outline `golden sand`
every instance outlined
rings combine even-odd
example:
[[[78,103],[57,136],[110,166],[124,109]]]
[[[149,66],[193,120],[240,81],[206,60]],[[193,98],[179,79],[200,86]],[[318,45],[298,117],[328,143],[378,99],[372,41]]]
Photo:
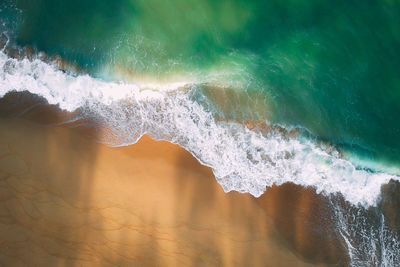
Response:
[[[319,218],[325,212],[321,206],[321,199],[311,191],[289,185],[270,189],[259,200],[247,194],[225,193],[216,182],[210,169],[201,165],[186,151],[176,145],[163,141],[155,141],[146,136],[133,146],[117,148],[95,143],[75,130],[64,127],[53,127],[43,126],[24,120],[0,120],[0,265],[9,266],[238,266],[325,266],[347,257],[334,238],[322,237],[314,231],[314,227],[323,227]]]

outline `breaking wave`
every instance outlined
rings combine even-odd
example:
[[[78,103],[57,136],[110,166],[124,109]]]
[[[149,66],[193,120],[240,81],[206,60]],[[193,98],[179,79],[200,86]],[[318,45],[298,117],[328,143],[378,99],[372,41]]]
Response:
[[[317,192],[329,195],[340,193],[349,202],[366,206],[375,205],[379,197],[381,185],[388,183],[391,179],[398,180],[397,176],[358,168],[351,162],[343,158],[335,148],[321,146],[314,140],[298,133],[295,129],[289,129],[263,122],[261,127],[252,128],[240,122],[219,120],[212,111],[212,106],[219,103],[212,103],[202,92],[202,83],[180,81],[176,83],[142,83],[108,82],[85,74],[77,75],[62,71],[38,58],[10,58],[3,50],[0,54],[0,97],[12,91],[21,92],[26,91],[45,98],[49,104],[56,105],[61,109],[68,111],[78,111],[81,117],[88,118],[109,131],[104,131],[99,141],[115,146],[129,145],[135,143],[145,133],[156,139],[163,139],[179,145],[188,150],[203,164],[211,167],[217,180],[226,192],[233,190],[241,192],[248,192],[257,197],[265,191],[267,186],[278,185],[289,182],[304,186],[313,186]]]

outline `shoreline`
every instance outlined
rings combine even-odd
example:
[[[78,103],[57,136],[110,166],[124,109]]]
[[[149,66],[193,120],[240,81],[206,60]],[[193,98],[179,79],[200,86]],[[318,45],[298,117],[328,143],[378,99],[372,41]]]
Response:
[[[203,166],[188,152],[178,146],[165,141],[155,141],[144,135],[136,145],[114,148],[93,142],[74,129],[66,127],[47,127],[21,119],[0,119],[0,137],[1,211],[0,230],[4,239],[0,246],[0,262],[6,264],[28,263],[44,266],[68,264],[117,265],[141,264],[152,266],[169,266],[184,265],[265,266],[266,262],[273,266],[326,266],[340,262],[344,264],[348,261],[346,253],[330,228],[329,222],[321,223],[321,215],[328,216],[323,197],[315,194],[314,190],[288,184],[268,189],[264,195],[257,199],[248,194],[242,194],[235,192],[225,193],[215,179],[210,168]]]

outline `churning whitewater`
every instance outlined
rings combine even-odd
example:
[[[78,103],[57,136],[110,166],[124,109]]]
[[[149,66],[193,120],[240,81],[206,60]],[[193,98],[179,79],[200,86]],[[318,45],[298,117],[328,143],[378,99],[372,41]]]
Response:
[[[39,59],[14,59],[0,51],[0,97],[10,92],[28,92],[45,98],[47,102],[69,112],[79,111],[79,116],[90,119],[100,126],[109,129],[99,140],[113,146],[133,145],[145,133],[156,139],[164,139],[183,147],[189,151],[203,164],[211,167],[217,180],[226,192],[233,190],[241,192],[248,192],[257,197],[265,191],[267,186],[278,185],[289,182],[304,186],[313,186],[319,193],[330,194],[341,193],[348,202],[367,206],[376,205],[380,193],[380,187],[392,179],[398,180],[397,176],[358,168],[350,161],[342,158],[339,152],[334,149],[325,150],[316,141],[299,134],[295,135],[287,134],[291,129],[282,132],[275,127],[269,127],[269,131],[260,131],[252,130],[240,123],[215,119],[212,106],[217,104],[208,101],[199,88],[201,84],[195,81],[171,83],[166,84],[110,82],[84,75],[77,75],[61,71],[54,66]]]

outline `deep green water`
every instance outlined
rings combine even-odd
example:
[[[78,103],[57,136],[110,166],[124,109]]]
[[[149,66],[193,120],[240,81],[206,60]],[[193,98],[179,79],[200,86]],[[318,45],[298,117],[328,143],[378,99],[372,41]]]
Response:
[[[334,1],[302,0],[239,1],[185,0],[96,0],[16,0],[12,2],[23,12],[7,14],[13,20],[18,20],[17,41],[20,45],[31,45],[50,54],[59,54],[68,60],[75,62],[93,74],[108,79],[116,78],[114,66],[119,65],[135,73],[149,75],[156,78],[175,75],[204,82],[217,82],[232,83],[232,89],[250,92],[245,104],[251,107],[253,102],[264,102],[269,119],[278,123],[306,127],[313,135],[337,144],[354,155],[367,158],[376,162],[383,161],[400,164],[400,0],[338,0]],[[243,119],[255,119],[255,112],[242,115]]]

